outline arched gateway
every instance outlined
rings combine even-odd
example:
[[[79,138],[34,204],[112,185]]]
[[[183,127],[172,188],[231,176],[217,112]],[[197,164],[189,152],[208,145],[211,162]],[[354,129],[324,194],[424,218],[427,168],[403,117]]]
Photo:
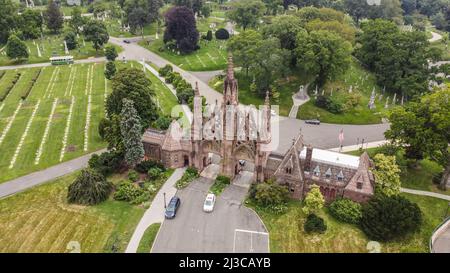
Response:
[[[238,83],[234,76],[232,57],[229,57],[227,72],[224,82],[223,101],[214,105],[203,106],[198,86],[196,86],[193,104],[193,116],[190,130],[183,130],[177,121],[173,121],[167,131],[159,131],[152,129],[147,129],[143,136],[143,140],[146,158],[162,162],[166,167],[177,168],[191,165],[201,171],[211,164],[211,154],[222,157],[218,167],[220,173],[234,179],[244,166],[243,162],[249,162],[253,167],[254,174],[253,181],[260,182],[272,178],[281,184],[286,185],[294,198],[303,198],[313,184],[319,185],[322,193],[328,202],[340,197],[346,197],[358,202],[365,202],[373,196],[374,188],[374,177],[371,171],[372,162],[366,153],[359,157],[306,147],[303,142],[303,138],[300,133],[287,151],[270,151],[266,149],[272,141],[271,126],[271,108],[268,93],[263,106],[258,110],[254,107],[239,105],[238,94]],[[280,139],[280,141],[292,141],[290,140]]]

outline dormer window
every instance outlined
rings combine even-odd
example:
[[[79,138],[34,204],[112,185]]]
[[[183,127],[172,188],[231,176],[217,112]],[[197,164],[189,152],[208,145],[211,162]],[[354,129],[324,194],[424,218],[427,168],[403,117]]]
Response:
[[[320,171],[320,167],[318,166],[317,165],[313,172],[314,176],[315,176],[319,177],[321,172]]]
[[[344,175],[341,169],[337,176],[337,180],[339,181],[343,181],[344,179]]]
[[[285,171],[287,174],[291,174],[292,172],[292,168],[288,167],[286,167]]]
[[[325,174],[326,179],[330,179],[332,175],[331,169],[329,167]]]
[[[360,191],[363,187],[363,183],[361,182],[357,182],[357,189],[360,189]]]

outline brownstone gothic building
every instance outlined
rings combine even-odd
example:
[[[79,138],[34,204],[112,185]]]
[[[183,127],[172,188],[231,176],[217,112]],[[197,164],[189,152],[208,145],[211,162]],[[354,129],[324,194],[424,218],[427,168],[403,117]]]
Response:
[[[285,154],[278,154],[265,148],[271,143],[271,110],[269,97],[267,93],[265,103],[258,113],[255,108],[239,105],[238,94],[238,83],[234,76],[232,60],[230,56],[224,85],[223,102],[212,106],[203,106],[198,86],[196,86],[193,107],[193,116],[190,131],[185,135],[178,122],[173,121],[167,131],[159,131],[152,129],[147,129],[143,137],[146,158],[161,161],[166,167],[177,168],[190,165],[201,171],[211,164],[209,154],[215,154],[221,157],[220,173],[233,179],[242,169],[242,161],[254,163],[254,182],[259,183],[268,179],[273,178],[279,183],[287,186],[294,198],[303,198],[313,184],[318,184],[326,200],[331,201],[338,197],[346,197],[359,202],[364,202],[371,198],[374,192],[374,176],[370,170],[372,162],[366,153],[359,157],[352,156],[305,146],[301,133]],[[254,121],[259,116],[259,122]]]

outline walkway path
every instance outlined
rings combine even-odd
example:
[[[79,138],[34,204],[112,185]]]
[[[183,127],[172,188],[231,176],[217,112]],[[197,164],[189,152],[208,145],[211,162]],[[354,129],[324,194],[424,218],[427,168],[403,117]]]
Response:
[[[430,44],[431,43],[436,42],[442,39],[443,38],[441,34],[431,31],[430,31],[432,35],[432,38],[429,39]]]
[[[450,195],[446,195],[432,192],[426,191],[416,190],[404,188],[401,188],[401,192],[417,195],[424,196],[432,197],[445,200],[450,201]]]
[[[308,90],[309,84],[305,85],[307,86],[304,86],[303,94],[301,94],[301,91],[300,91],[296,93],[292,96],[293,104],[293,105],[289,114],[289,117],[295,119],[297,118],[298,111],[300,106],[306,103],[310,100],[310,97],[308,95]],[[306,96],[306,98],[301,98],[301,96]]]
[[[185,172],[186,168],[180,168],[175,170],[158,192],[151,204],[150,208],[147,210],[137,226],[127,247],[125,251],[127,253],[136,253],[137,249],[146,229],[152,224],[157,223],[162,223],[164,220],[164,214],[165,210],[164,205],[164,193],[166,194],[167,202],[171,199],[170,198],[176,194],[177,190],[174,186],[176,182],[180,179]]]
[[[106,150],[101,150],[96,152],[62,163],[40,171],[29,174],[7,182],[0,184],[0,199],[10,195],[14,194],[55,179],[81,169],[87,166],[89,160],[92,154],[98,154],[103,152]]]

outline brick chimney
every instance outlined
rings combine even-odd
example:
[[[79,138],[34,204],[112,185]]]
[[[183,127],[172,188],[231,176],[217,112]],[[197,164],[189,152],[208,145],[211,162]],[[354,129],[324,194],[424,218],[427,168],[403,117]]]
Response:
[[[305,171],[310,172],[311,170],[311,165],[313,149],[310,144],[307,147],[305,159],[304,169]]]

